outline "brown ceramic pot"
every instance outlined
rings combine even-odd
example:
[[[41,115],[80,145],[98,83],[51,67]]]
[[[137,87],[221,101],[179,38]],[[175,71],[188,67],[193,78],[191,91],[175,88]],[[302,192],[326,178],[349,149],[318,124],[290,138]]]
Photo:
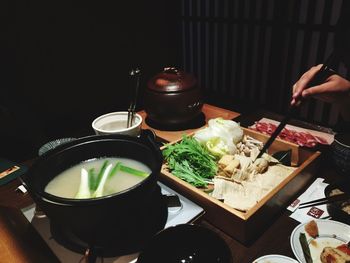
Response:
[[[145,109],[147,116],[151,121],[161,125],[181,125],[190,121],[198,116],[201,112],[203,104],[201,98],[200,88],[197,83],[197,81],[193,75],[186,73],[175,68],[166,68],[161,72],[149,80],[145,94],[144,100],[145,102]]]

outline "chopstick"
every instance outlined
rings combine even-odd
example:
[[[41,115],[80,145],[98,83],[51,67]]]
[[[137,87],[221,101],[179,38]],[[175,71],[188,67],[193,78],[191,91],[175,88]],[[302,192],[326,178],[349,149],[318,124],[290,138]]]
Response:
[[[136,69],[132,69],[129,74],[131,76],[132,82],[131,86],[132,90],[131,94],[131,98],[128,110],[127,123],[127,128],[131,127],[135,113],[136,106],[138,94],[140,75],[140,71],[137,67]]]
[[[344,201],[350,199],[350,195],[346,193],[342,193],[342,194],[332,196],[318,199],[312,201],[301,203],[298,208],[301,209],[313,206],[321,205],[331,203],[340,201]]]

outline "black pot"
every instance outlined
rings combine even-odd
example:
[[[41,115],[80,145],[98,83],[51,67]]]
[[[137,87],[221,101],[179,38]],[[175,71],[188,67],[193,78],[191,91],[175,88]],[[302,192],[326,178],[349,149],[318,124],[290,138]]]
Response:
[[[348,176],[350,173],[350,134],[346,133],[340,133],[335,135],[334,141],[331,146],[331,155],[333,163],[337,172],[341,175]]]
[[[334,202],[327,204],[327,210],[329,214],[334,220],[342,222],[346,224],[350,224],[350,214],[349,214],[343,210],[344,206],[346,206],[350,205],[350,199],[345,201]],[[325,197],[329,197],[331,192],[335,189],[339,189],[341,191],[346,193],[350,193],[350,179],[348,178],[344,178],[332,184],[329,184],[325,189]]]
[[[25,185],[33,199],[49,218],[51,223],[70,232],[91,247],[97,247],[115,251],[116,255],[139,250],[153,235],[164,227],[167,217],[167,208],[162,196],[157,181],[162,162],[162,156],[158,146],[147,136],[136,138],[123,135],[107,135],[105,136],[94,136],[82,138],[60,146],[40,157],[23,177]],[[61,172],[85,160],[101,157],[123,157],[130,158],[140,161],[149,166],[152,171],[151,175],[135,186],[117,194],[94,199],[70,199],[58,197],[47,193],[43,190],[49,181]]]
[[[168,228],[159,232],[147,245],[145,249],[141,252],[136,263],[142,263],[165,262],[170,263],[187,262],[214,263],[212,262],[221,263],[232,263],[232,257],[230,249],[226,243],[218,234],[207,228],[199,225],[181,224],[176,226]]]

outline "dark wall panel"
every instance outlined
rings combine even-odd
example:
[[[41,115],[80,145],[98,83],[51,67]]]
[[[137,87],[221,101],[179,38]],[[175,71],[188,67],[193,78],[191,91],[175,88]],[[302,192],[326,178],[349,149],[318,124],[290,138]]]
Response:
[[[336,24],[343,4],[342,0],[329,1],[325,0],[287,0],[283,1],[275,0],[182,0],[183,66],[186,70],[195,74],[198,78],[208,101],[212,101],[218,105],[227,106],[240,111],[244,111],[257,107],[262,107],[280,113],[286,112],[290,99],[292,86],[302,73],[312,66],[323,62],[333,48],[333,41]],[[311,100],[300,109],[299,118],[328,125],[334,125],[338,119],[338,110],[337,106]],[[343,68],[338,71],[345,76],[349,73]]]

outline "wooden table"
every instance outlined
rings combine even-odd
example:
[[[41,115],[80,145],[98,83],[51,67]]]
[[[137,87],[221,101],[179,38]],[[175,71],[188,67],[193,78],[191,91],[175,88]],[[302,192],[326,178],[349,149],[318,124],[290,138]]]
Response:
[[[292,231],[299,223],[289,217],[290,213],[289,211],[285,210],[275,219],[262,235],[249,245],[244,245],[233,239],[205,220],[202,220],[197,223],[205,226],[220,234],[227,243],[231,249],[233,260],[234,263],[251,263],[255,259],[261,256],[269,254],[282,254],[294,258],[294,256],[290,246],[290,235]],[[6,185],[0,187],[0,205],[22,208],[32,203],[32,202],[28,194],[23,195],[15,192],[14,190],[20,183],[19,179]],[[240,115],[237,113],[222,109],[209,105],[204,105],[203,110],[207,118],[208,119],[221,116],[227,119],[231,119]],[[326,157],[317,176],[318,177],[326,178],[326,181],[331,182],[340,177],[334,172]],[[164,140],[171,141],[179,139],[183,133],[188,133],[194,130],[189,130],[177,132],[165,132],[158,130],[153,130],[156,132],[157,136]],[[26,231],[22,237],[28,240],[28,235],[33,234]],[[13,258],[6,262],[24,262],[22,261],[17,261]],[[142,128],[150,128],[144,123]],[[38,252],[37,247],[30,246]],[[141,113],[144,117],[146,113],[142,112]],[[44,254],[46,255],[51,254],[46,252]],[[1,240],[0,242],[0,250],[1,249]],[[243,116],[240,116],[241,121]],[[3,235],[1,231],[0,235]],[[0,239],[3,240],[1,236]]]

